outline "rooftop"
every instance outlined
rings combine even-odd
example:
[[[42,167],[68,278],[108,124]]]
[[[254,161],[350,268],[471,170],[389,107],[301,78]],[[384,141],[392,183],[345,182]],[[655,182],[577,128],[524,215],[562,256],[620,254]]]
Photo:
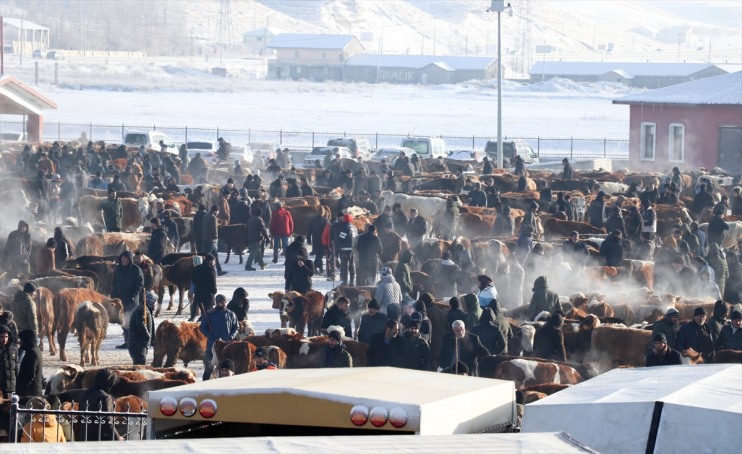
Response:
[[[488,57],[471,57],[449,56],[419,55],[364,54],[362,55],[354,55],[347,59],[346,66],[369,66],[394,67],[420,69],[432,64],[436,64],[447,70],[483,70],[496,63],[496,58]]]
[[[530,71],[530,75],[560,75],[583,76],[597,76],[612,71],[621,71],[625,74],[636,76],[667,76],[686,77],[701,71],[716,66],[706,63],[647,63],[625,62],[581,62],[559,61],[542,61],[534,64]]]
[[[278,49],[292,49],[296,48],[303,49],[335,49],[339,50],[343,49],[354,40],[357,39],[352,35],[311,34],[303,34],[281,33],[272,38],[268,47]]]
[[[624,97],[614,100],[613,104],[663,104],[686,105],[742,105],[742,71],[735,73],[712,77],[670,86]]]

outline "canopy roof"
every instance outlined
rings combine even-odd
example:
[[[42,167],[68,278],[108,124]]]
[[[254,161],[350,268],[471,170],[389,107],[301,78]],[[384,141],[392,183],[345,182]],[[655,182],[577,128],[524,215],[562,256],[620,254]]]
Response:
[[[4,75],[0,77],[0,114],[5,115],[41,115],[44,109],[50,108],[56,109],[58,105],[29,86],[11,76]]]
[[[631,369],[616,369],[526,406],[523,424],[523,432],[565,431],[600,452],[644,452],[651,440],[650,433],[654,423],[656,434],[654,448],[656,452],[697,452],[720,451],[732,446],[742,446],[742,364],[709,364],[703,365],[655,367]]]

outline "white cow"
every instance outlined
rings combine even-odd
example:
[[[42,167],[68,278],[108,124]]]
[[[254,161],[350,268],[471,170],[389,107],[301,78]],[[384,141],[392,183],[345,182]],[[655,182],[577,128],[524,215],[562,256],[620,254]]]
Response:
[[[742,239],[742,221],[725,221],[729,228],[724,234],[721,247],[724,249],[733,247],[739,243]],[[708,235],[708,223],[703,223],[698,227]]]
[[[416,208],[420,216],[428,220],[429,229],[432,225],[432,221],[437,213],[441,210],[445,209],[446,205],[446,199],[434,196],[422,196],[410,195],[399,193],[393,193],[390,191],[382,191],[382,195],[387,205],[392,206],[398,202],[400,204],[405,214],[409,214],[410,208]],[[383,206],[378,208],[382,210]]]

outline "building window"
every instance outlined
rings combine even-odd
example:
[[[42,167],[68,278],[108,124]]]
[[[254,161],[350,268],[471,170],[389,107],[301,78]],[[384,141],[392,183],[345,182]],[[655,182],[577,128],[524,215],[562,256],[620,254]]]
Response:
[[[344,54],[342,53],[340,54],[339,55],[339,61],[342,62],[344,61]]]
[[[295,59],[299,59],[300,58],[299,51],[295,51],[295,55],[294,57]]]
[[[656,127],[655,123],[641,123],[641,139],[640,159],[642,160],[655,161],[655,153]]]
[[[681,124],[670,124],[669,131],[669,161],[674,162],[684,162],[684,126]]]

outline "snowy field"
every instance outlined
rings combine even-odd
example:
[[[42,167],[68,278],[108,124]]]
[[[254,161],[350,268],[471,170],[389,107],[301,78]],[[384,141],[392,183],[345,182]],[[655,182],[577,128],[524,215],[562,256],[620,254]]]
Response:
[[[284,291],[283,266],[283,256],[276,265],[272,263],[272,250],[266,248],[266,269],[250,272],[244,271],[244,264],[240,266],[238,257],[231,255],[229,264],[224,264],[225,253],[220,254],[220,262],[223,268],[228,274],[217,278],[218,293],[223,294],[230,300],[236,287],[244,287],[249,292],[250,306],[248,316],[256,333],[261,335],[268,328],[280,327],[279,312],[271,307],[272,303],[267,294],[277,290]],[[114,347],[123,343],[121,326],[112,324],[108,326],[107,335],[100,349],[100,361],[103,366],[118,364],[132,364],[127,350],[119,350]],[[66,349],[68,361],[62,363],[57,356],[52,358],[48,352],[48,343],[44,341],[44,375],[48,378],[63,364],[79,364],[80,352],[77,336],[70,334],[67,340]],[[165,312],[169,300],[168,295],[164,297],[165,302],[160,316],[154,320],[156,326],[163,320],[185,321],[191,316],[187,305],[182,315],[175,316],[177,308],[177,291],[173,310]],[[313,288],[323,294],[333,288],[333,284],[322,275],[313,278]],[[199,380],[203,373],[203,362],[198,361],[189,363],[189,368],[195,372]],[[150,349],[147,356],[147,364],[151,364],[153,357],[153,349]],[[175,366],[184,367],[180,361]]]

